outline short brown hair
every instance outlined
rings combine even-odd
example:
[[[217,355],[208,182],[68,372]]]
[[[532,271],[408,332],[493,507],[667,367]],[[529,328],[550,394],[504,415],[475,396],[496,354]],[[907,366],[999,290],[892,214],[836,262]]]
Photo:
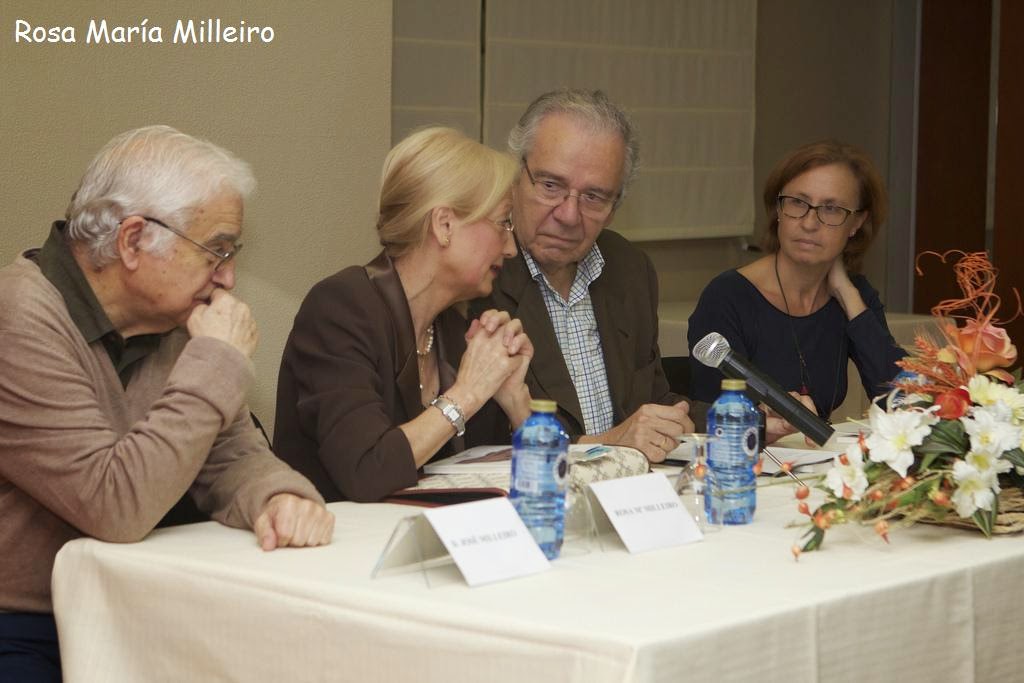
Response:
[[[787,183],[802,173],[818,167],[834,164],[843,164],[852,172],[859,184],[860,204],[858,208],[866,212],[868,216],[861,228],[848,242],[843,252],[843,262],[850,273],[860,272],[864,256],[879,231],[887,216],[888,200],[886,189],[876,168],[865,152],[860,148],[834,140],[825,140],[804,145],[791,152],[781,159],[771,171],[766,181],[763,198],[768,224],[763,240],[763,248],[770,253],[776,253],[780,247],[778,236],[778,196]]]
[[[472,222],[492,212],[508,195],[519,168],[510,154],[493,150],[451,128],[432,127],[416,131],[397,144],[388,154],[383,167],[377,227],[380,242],[390,256],[394,258],[404,255],[422,244],[428,229],[431,211],[438,206],[448,206],[460,218]]]

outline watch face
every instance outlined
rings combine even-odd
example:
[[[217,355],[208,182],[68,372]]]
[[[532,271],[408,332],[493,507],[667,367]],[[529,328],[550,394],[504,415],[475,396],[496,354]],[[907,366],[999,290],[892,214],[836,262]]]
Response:
[[[456,436],[462,436],[465,431],[465,419],[461,410],[453,401],[444,396],[439,396],[432,401],[431,405],[437,407],[456,430]]]

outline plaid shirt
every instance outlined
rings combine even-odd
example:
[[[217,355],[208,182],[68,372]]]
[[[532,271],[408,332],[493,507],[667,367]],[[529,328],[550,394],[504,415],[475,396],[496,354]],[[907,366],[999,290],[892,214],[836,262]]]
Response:
[[[588,287],[601,275],[605,262],[598,247],[595,243],[586,256],[578,263],[576,275],[571,287],[567,301],[552,287],[529,253],[524,248],[523,255],[532,279],[537,282],[551,321],[567,368],[575,387],[587,434],[597,434],[609,430],[614,425],[614,411],[610,396],[601,340]]]

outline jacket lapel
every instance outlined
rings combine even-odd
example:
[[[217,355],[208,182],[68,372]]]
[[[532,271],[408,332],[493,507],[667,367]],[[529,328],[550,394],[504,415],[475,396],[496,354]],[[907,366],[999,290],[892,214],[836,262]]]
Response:
[[[527,380],[529,385],[538,387],[541,393],[556,401],[558,406],[577,421],[582,432],[584,423],[577,395],[538,285],[531,277],[521,252],[514,258],[506,261],[500,282],[502,293],[509,298],[511,304],[507,309],[512,317],[519,318],[534,346],[535,352],[528,369]]]
[[[620,287],[616,287],[607,272],[603,272],[591,286],[590,293],[601,341],[607,378],[614,411],[614,422],[617,424],[626,417],[624,407],[628,401],[627,391],[631,384],[626,372],[630,365],[628,360],[633,352],[633,341],[631,332],[625,323],[630,317],[625,298]]]
[[[422,411],[419,370],[415,350],[415,337],[409,308],[401,282],[390,258],[382,251],[375,259],[365,266],[367,275],[376,287],[385,303],[392,323],[395,340],[395,356],[393,360],[397,373],[395,380],[407,418],[411,419],[419,415]]]

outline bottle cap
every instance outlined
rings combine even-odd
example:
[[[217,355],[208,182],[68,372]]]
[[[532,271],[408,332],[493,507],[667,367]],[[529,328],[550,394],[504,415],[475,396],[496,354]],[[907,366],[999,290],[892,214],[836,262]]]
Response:
[[[745,391],[746,387],[746,381],[742,379],[722,379],[721,386],[722,390],[731,391]]]
[[[555,413],[557,410],[557,404],[555,401],[542,399],[532,399],[530,402],[530,409],[532,412],[549,413]]]

